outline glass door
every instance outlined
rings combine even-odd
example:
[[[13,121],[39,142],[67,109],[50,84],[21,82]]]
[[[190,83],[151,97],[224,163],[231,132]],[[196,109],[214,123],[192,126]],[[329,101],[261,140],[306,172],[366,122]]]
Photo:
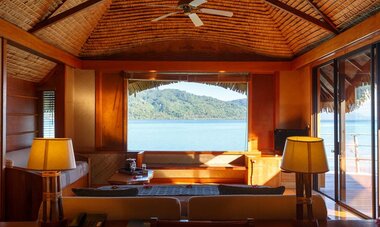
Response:
[[[375,196],[376,162],[375,148],[377,148],[377,118],[375,113],[377,106],[374,100],[376,90],[374,76],[374,52],[369,48],[351,55],[342,57],[319,67],[314,70],[315,115],[316,135],[324,139],[330,172],[318,175],[317,182],[315,189],[341,204],[366,217],[375,217]]]
[[[339,140],[339,197],[339,201],[370,217],[372,216],[372,205],[373,201],[372,194],[373,187],[372,182],[372,133],[372,114],[371,105],[372,101],[371,86],[371,57],[370,48],[359,53],[339,60],[338,64],[339,72],[339,104],[338,108]]]

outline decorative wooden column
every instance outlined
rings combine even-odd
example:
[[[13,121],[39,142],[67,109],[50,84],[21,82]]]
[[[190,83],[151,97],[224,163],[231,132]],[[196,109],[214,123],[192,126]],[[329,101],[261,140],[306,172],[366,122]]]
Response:
[[[4,175],[5,167],[5,163],[6,141],[6,102],[7,78],[6,67],[7,45],[7,40],[1,37],[0,38],[0,104],[1,108],[0,117],[0,149],[1,153],[0,158],[0,162],[1,166],[0,171],[0,220],[3,221],[4,219],[4,206],[5,184],[4,186],[5,178],[5,173]]]

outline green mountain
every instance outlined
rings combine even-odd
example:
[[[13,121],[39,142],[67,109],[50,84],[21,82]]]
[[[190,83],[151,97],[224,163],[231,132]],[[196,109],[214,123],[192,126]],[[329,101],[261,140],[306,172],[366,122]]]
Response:
[[[180,119],[188,120],[203,119],[213,119],[242,120],[247,118],[247,99],[242,99],[230,101],[222,101],[211,97],[194,95],[180,90],[172,89],[159,90],[157,89],[151,89],[129,96],[129,120],[162,119],[173,119],[171,120]]]

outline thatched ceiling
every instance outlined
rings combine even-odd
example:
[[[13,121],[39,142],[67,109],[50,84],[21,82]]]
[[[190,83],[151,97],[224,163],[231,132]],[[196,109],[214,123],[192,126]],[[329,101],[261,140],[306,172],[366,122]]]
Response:
[[[174,10],[170,8],[154,6],[156,5],[177,6],[177,0],[40,0],[36,1],[28,0],[1,0],[0,5],[0,18],[4,19],[50,43],[55,46],[82,58],[113,58],[142,59],[147,58],[159,60],[163,59],[182,60],[244,60],[266,60],[291,59],[352,26],[380,10],[380,0],[242,0],[238,1],[222,0],[209,0],[200,7],[232,11],[233,15],[231,18],[198,13],[204,24],[200,27],[195,27],[187,16],[181,13],[156,22],[151,20]],[[31,73],[31,78],[39,78],[38,74]],[[9,71],[17,71],[14,66],[10,65]],[[55,17],[60,19],[50,23]],[[14,55],[19,55],[16,48]]]

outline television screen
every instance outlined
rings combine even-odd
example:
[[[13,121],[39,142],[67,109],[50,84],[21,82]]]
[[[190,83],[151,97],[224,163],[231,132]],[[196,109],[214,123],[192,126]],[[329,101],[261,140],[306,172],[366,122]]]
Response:
[[[283,153],[284,145],[285,147],[286,138],[290,136],[308,136],[308,133],[309,129],[307,128],[303,128],[305,129],[275,129],[274,132],[274,148],[276,152],[277,153],[281,154]]]

